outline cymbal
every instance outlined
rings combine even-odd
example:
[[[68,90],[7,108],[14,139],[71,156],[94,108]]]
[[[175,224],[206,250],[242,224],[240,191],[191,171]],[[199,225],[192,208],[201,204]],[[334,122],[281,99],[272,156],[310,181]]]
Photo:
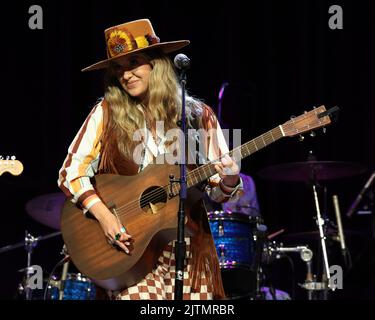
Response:
[[[61,193],[53,193],[39,196],[27,202],[26,206],[26,210],[29,215],[35,220],[47,226],[60,231],[60,222],[61,212],[64,202],[66,198],[65,194],[60,192]]]
[[[320,240],[320,235],[319,231],[309,231],[305,232],[302,232],[289,234],[285,234],[280,237],[282,237],[287,240],[295,241],[306,240]],[[332,240],[339,241],[338,231],[334,229],[330,228],[325,232],[325,234],[326,238]],[[344,236],[347,238],[360,237],[364,234],[358,231],[350,230],[344,230]]]
[[[259,171],[259,176],[266,179],[285,181],[307,181],[314,180],[322,181],[354,176],[365,172],[366,168],[361,165],[347,162],[331,161],[308,161],[302,162],[286,163],[272,166]]]

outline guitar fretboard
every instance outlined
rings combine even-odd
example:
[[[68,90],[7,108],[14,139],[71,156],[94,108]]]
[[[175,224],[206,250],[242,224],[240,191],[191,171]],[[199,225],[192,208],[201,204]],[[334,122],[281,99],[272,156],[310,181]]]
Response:
[[[247,157],[269,145],[283,137],[283,132],[281,125],[259,136],[236,148],[232,150],[228,153],[236,162],[242,159]],[[209,162],[191,171],[187,175],[187,186],[190,187],[195,185],[203,181],[216,174],[215,163],[219,162],[221,158]],[[180,188],[180,183],[173,183],[171,192],[172,191],[173,195],[178,195]]]

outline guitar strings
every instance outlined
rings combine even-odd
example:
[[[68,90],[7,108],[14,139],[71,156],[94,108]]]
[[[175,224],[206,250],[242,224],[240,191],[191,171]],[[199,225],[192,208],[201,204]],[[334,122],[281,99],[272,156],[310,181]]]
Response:
[[[169,184],[168,186],[164,186],[159,188],[159,189],[149,193],[147,196],[142,199],[142,202],[147,204],[148,203],[153,202],[153,200],[156,200],[166,192],[168,195],[168,191],[165,189],[169,187]],[[124,205],[119,207],[116,212],[122,213],[126,210],[130,215],[134,209],[138,210],[138,206],[139,200],[133,200],[133,201]],[[198,170],[201,170],[201,168],[196,168],[189,173],[189,175],[194,176],[196,179],[199,175],[200,177]],[[274,138],[271,133],[272,138],[265,136],[265,142],[271,142],[276,140]],[[233,153],[239,149],[243,147],[244,146],[241,146],[236,148],[229,152],[229,154]],[[292,124],[285,126],[285,131],[288,131],[288,127],[292,127]],[[205,164],[208,166],[212,164],[213,162],[218,160],[218,159]],[[196,173],[198,172],[198,175],[197,177]],[[173,184],[172,189],[173,187],[176,184]],[[295,123],[297,122],[296,120]]]
[[[147,196],[142,199],[142,202],[146,203],[146,205],[157,199],[165,193],[167,193],[167,197],[169,196],[167,188],[170,186],[166,185],[161,187],[154,191],[150,192]],[[134,209],[138,209],[138,204],[140,200],[137,199],[130,202],[121,206],[116,209],[118,213],[122,213],[126,210],[130,215]],[[285,132],[294,131],[289,128],[296,126],[294,125],[306,119],[302,118],[298,120],[293,120],[291,123],[287,122],[286,124],[282,125]],[[198,167],[190,172],[188,175],[192,176],[195,178],[200,177],[199,170],[201,170],[201,167]],[[265,142],[275,141],[271,133],[272,138],[266,137],[271,131],[278,128],[278,126],[261,136],[263,140],[266,139]],[[226,154],[232,154],[242,148],[246,143],[230,151]],[[209,167],[216,161],[220,160],[224,155],[223,156],[213,161],[208,162],[205,166]],[[172,185],[172,192],[173,190],[173,186],[175,186],[175,182]],[[253,141],[260,137],[258,137],[250,141]],[[198,177],[196,174],[198,171]]]
[[[166,192],[167,193],[169,192],[165,189],[169,187],[170,186],[168,184],[168,186],[164,186],[159,188],[159,189],[149,193],[147,196],[142,199],[142,202],[147,203],[152,203],[153,200],[156,200]],[[133,201],[124,205],[119,207],[116,212],[121,212],[128,211],[129,214],[133,211],[131,210],[137,209],[138,211],[138,204],[139,200],[133,200]],[[200,175],[198,171],[202,168],[197,168],[193,170],[188,174],[197,178],[196,172],[198,172],[199,177]],[[284,128],[286,132],[290,130],[287,130],[294,125],[292,124],[287,124]],[[233,153],[234,152],[238,149],[242,147],[242,146],[236,148],[229,152],[229,153]],[[210,166],[213,162],[218,160],[218,159],[205,164]],[[265,137],[267,142],[271,141],[268,137]],[[294,124],[298,122],[299,121],[294,121]],[[272,137],[272,141],[274,141],[275,141],[273,137]],[[173,186],[175,185],[174,183]]]

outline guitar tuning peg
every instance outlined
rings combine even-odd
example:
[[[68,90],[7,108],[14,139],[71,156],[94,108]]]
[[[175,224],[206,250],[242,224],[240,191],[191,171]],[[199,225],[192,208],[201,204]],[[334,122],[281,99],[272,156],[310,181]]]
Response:
[[[298,138],[301,143],[304,139],[304,136],[303,135],[299,135],[299,138]]]
[[[297,117],[293,115],[289,118],[293,120],[293,119]]]
[[[304,113],[305,114],[309,112],[305,110]]]
[[[11,160],[15,160],[16,158],[17,157],[13,155],[12,157],[11,155]]]
[[[324,134],[327,132],[327,128],[325,127],[324,128],[323,126],[322,131]]]
[[[311,131],[310,133],[310,137],[315,137],[316,135],[315,131]]]

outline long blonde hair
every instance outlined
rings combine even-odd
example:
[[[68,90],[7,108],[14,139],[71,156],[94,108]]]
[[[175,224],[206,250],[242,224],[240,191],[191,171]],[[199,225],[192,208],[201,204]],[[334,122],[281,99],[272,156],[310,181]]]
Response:
[[[146,53],[141,54],[150,64],[152,68],[149,79],[148,98],[148,104],[143,113],[139,108],[140,102],[133,98],[123,89],[118,80],[116,74],[114,67],[110,67],[107,73],[105,85],[105,93],[104,97],[109,106],[109,123],[112,133],[116,135],[118,149],[121,154],[128,158],[132,157],[132,154],[135,143],[133,140],[133,135],[135,131],[143,127],[145,116],[154,123],[150,124],[154,126],[156,121],[163,121],[165,132],[177,126],[181,111],[181,98],[180,94],[181,90],[175,70],[171,61],[165,54],[157,50],[151,50]],[[203,109],[199,100],[191,97],[187,93],[186,98],[186,108],[189,122],[192,118],[193,114],[200,116]]]

